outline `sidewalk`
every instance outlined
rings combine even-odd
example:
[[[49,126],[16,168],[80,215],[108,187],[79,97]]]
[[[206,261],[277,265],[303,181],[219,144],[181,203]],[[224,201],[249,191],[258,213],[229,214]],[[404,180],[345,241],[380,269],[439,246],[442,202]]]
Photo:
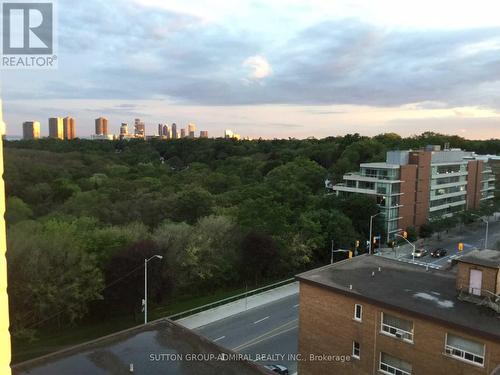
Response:
[[[298,293],[299,291],[299,285],[297,281],[292,283],[258,294],[243,298],[239,300],[198,313],[188,317],[177,320],[176,322],[190,329],[194,329],[237,314],[245,311]]]

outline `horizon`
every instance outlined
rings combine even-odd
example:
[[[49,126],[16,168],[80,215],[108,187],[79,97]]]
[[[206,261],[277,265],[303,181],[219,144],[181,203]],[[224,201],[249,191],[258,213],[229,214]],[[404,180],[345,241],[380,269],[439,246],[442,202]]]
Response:
[[[38,120],[44,126],[48,117],[69,113],[77,119],[77,131],[82,137],[93,134],[93,118],[108,117],[111,129],[139,117],[152,127],[159,123],[194,124],[212,134],[222,134],[227,127],[251,138],[301,138],[358,133],[370,136],[386,132],[394,132],[406,136],[431,130],[472,139],[500,138],[500,74],[498,70],[500,43],[500,21],[495,16],[496,2],[484,0],[471,4],[458,4],[449,0],[436,4],[429,0],[403,5],[394,0],[382,6],[376,1],[362,2],[343,0],[333,4],[318,0],[277,1],[271,4],[261,1],[244,1],[229,5],[219,0],[183,2],[176,0],[166,3],[156,0],[93,0],[80,4],[62,0],[57,3],[58,67],[53,70],[6,70],[2,76],[2,92],[8,135],[19,134],[23,121]],[[107,23],[107,14],[113,14],[117,22]]]

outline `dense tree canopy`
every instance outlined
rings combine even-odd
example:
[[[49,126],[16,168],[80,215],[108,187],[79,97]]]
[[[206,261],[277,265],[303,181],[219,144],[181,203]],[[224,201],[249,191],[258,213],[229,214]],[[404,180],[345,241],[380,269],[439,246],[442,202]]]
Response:
[[[72,323],[84,316],[89,308],[101,313],[138,313],[142,296],[143,259],[154,253],[162,254],[163,260],[152,265],[150,276],[156,280],[150,296],[153,304],[186,293],[206,293],[228,285],[242,285],[284,277],[329,261],[332,240],[335,248],[351,249],[359,239],[363,249],[368,236],[370,216],[379,211],[373,199],[361,195],[343,199],[327,193],[324,183],[325,178],[338,182],[345,172],[358,169],[360,162],[382,161],[388,149],[405,149],[443,143],[480,153],[500,154],[500,140],[477,141],[432,133],[406,138],[391,133],[369,138],[357,134],[321,139],[240,141],[221,139],[183,139],[167,141],[94,141],[79,139],[70,141],[44,140],[5,142],[5,176],[7,199],[9,282],[14,331],[22,332],[38,324],[55,311],[60,324]],[[453,223],[444,221],[435,224],[434,230],[445,230]],[[380,230],[380,223],[375,219],[375,232]]]

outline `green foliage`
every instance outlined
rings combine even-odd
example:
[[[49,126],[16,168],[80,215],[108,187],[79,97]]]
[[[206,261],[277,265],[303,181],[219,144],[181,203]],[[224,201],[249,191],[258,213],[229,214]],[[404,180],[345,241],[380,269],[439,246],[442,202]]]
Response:
[[[17,197],[13,196],[7,198],[6,207],[6,220],[9,225],[13,225],[19,222],[31,219],[33,216],[33,212],[29,205],[28,205],[21,199]]]
[[[422,238],[427,238],[431,237],[434,232],[434,230],[433,225],[425,223],[427,224],[422,224],[419,229],[419,236]]]
[[[101,290],[103,286],[102,274],[97,265],[93,256],[85,252],[84,241],[81,237],[79,221],[65,222],[54,220],[49,220],[44,222],[24,221],[10,227],[7,234],[8,246],[7,258],[9,263],[9,290],[11,314],[11,328],[14,334],[21,332],[46,319],[55,315],[58,323],[73,323],[84,316],[87,311],[89,302],[101,298]]]
[[[500,154],[500,140],[473,141],[428,132],[408,139],[389,133],[370,138],[356,134],[322,139],[237,141],[224,139],[186,139],[144,142],[140,140],[96,142],[82,139],[65,142],[50,140],[5,142],[5,175],[7,198],[8,250],[13,323],[16,334],[27,332],[25,327],[50,317],[51,311],[62,311],[57,317],[61,324],[79,320],[89,308],[94,312],[86,317],[122,312],[139,313],[142,288],[142,259],[153,251],[163,255],[165,259],[151,266],[160,288],[151,292],[151,302],[158,303],[193,292],[206,293],[229,285],[254,284],[266,279],[288,277],[302,270],[329,262],[332,239],[335,248],[352,249],[357,239],[363,246],[369,235],[370,216],[379,212],[376,202],[367,196],[355,195],[345,198],[325,194],[324,181],[327,177],[338,183],[344,173],[357,170],[360,162],[383,161],[387,150],[416,148],[430,144],[445,144],[483,153]],[[100,297],[104,273],[107,283],[135,269],[123,283],[104,292],[104,302],[91,302]],[[446,230],[456,223],[444,220],[431,223],[437,233]],[[374,235],[383,232],[379,215],[374,221]],[[486,215],[494,209],[484,206],[476,214]],[[468,214],[461,218],[464,223],[478,219]],[[409,240],[416,240],[416,230],[408,229]]]

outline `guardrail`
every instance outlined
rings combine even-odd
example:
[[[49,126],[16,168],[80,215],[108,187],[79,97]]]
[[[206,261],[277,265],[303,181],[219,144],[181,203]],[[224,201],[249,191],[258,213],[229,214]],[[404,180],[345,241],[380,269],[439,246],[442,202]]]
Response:
[[[289,284],[295,281],[295,278],[291,278],[285,280],[262,287],[248,291],[229,297],[207,304],[194,308],[178,313],[166,317],[171,320],[177,320],[201,312],[244,298],[250,296],[273,289],[282,286]]]

